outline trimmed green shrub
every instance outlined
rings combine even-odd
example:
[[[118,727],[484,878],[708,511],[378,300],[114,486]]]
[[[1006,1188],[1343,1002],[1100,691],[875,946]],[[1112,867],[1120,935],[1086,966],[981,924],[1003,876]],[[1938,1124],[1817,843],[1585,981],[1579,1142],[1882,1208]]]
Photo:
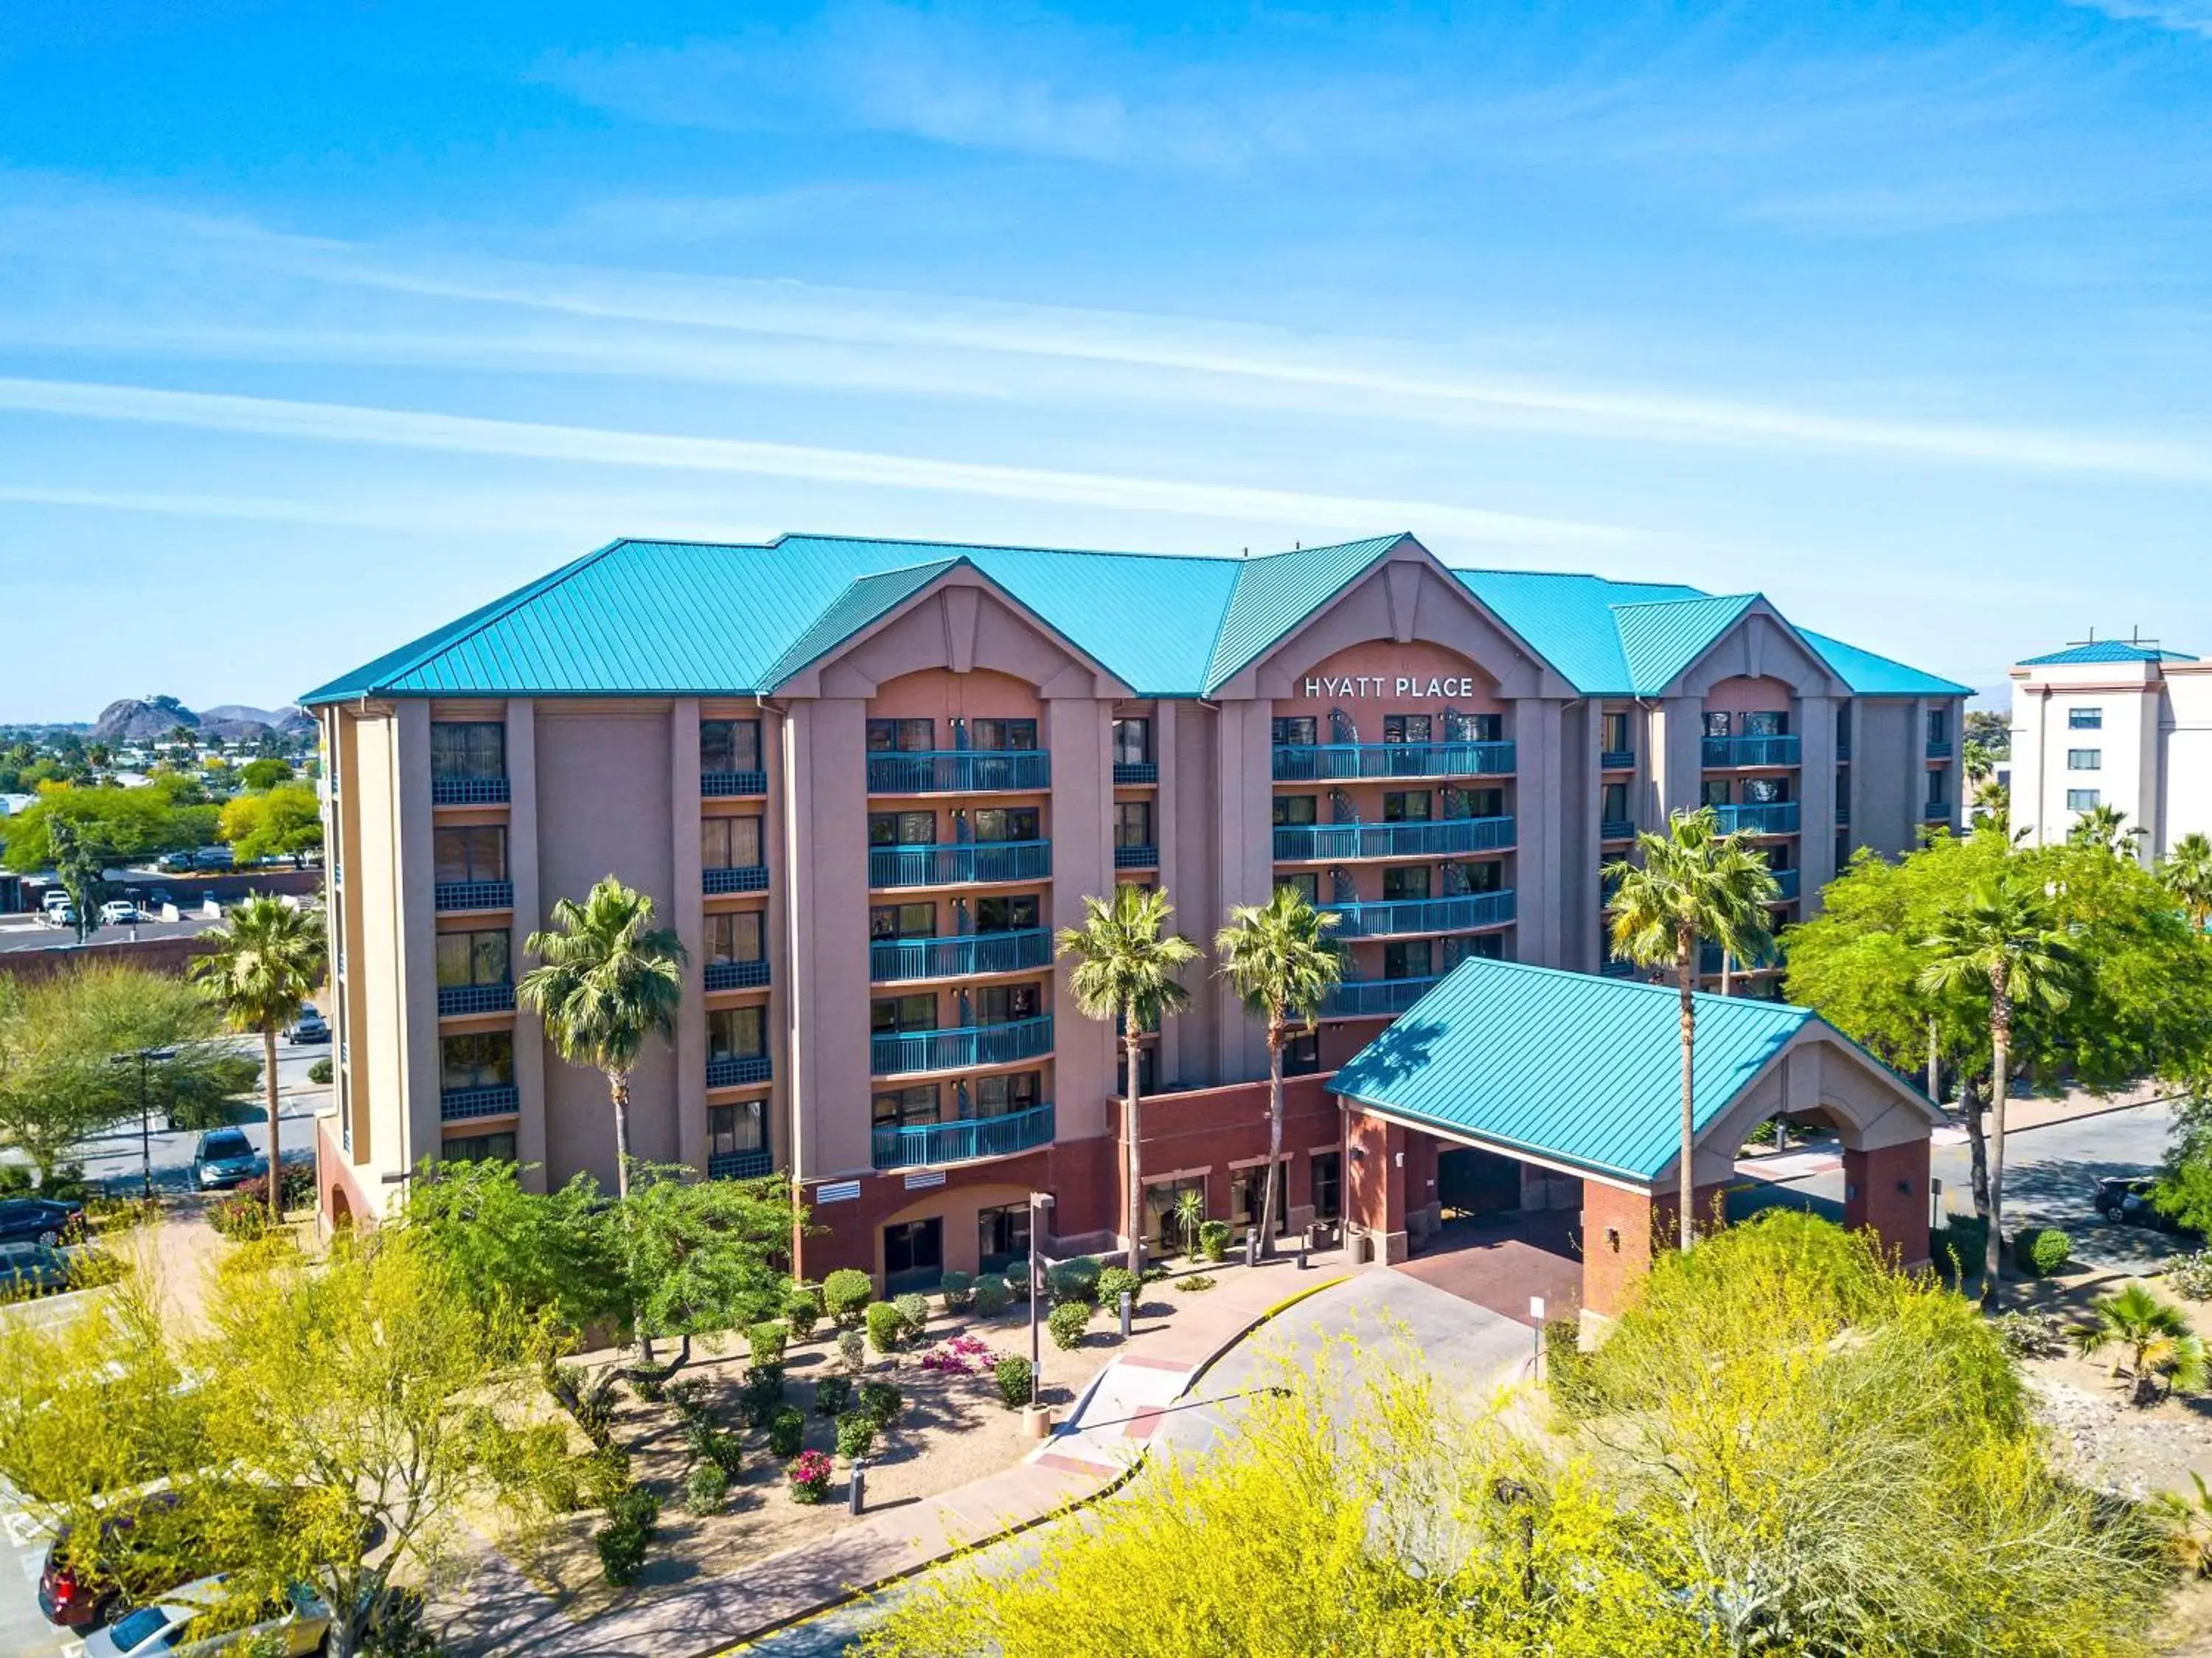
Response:
[[[1032,1388],[1032,1367],[1028,1357],[1011,1354],[1000,1359],[993,1369],[994,1380],[1001,1400],[1008,1409],[1020,1408],[1030,1403]]]
[[[1047,1320],[1047,1327],[1055,1346],[1063,1350],[1072,1350],[1079,1346],[1095,1310],[1086,1301],[1067,1301],[1054,1308]]]
[[[1966,1294],[1976,1291],[1983,1273],[1988,1235],[1987,1222],[1978,1216],[1954,1214],[1948,1216],[1945,1225],[1931,1232],[1930,1247],[1931,1259],[1940,1276]]]
[[[773,1454],[787,1459],[796,1455],[802,1448],[805,1428],[805,1415],[794,1407],[786,1406],[777,1411],[769,1423],[769,1448]]]
[[[1025,1264],[1021,1271],[1010,1271],[1003,1276],[1008,1289],[1010,1302],[1013,1304],[1024,1305],[1032,1298],[1033,1286]]]
[[[925,1330],[928,1321],[929,1309],[927,1297],[918,1293],[905,1293],[894,1298],[893,1304],[906,1324],[910,1336],[918,1336]]]
[[[2070,1253],[2070,1237],[2062,1230],[2051,1228],[2028,1227],[2021,1228],[2014,1238],[2013,1254],[2016,1269],[2037,1277],[2047,1277],[2064,1267]]]
[[[784,1317],[792,1334],[802,1340],[809,1338],[822,1316],[822,1307],[817,1293],[811,1289],[794,1288],[787,1297]]]
[[[1102,1266],[1093,1257],[1078,1256],[1052,1265],[1046,1274],[1048,1293],[1055,1307],[1073,1301],[1096,1303]]]
[[[859,1408],[878,1429],[887,1430],[902,1411],[904,1404],[902,1393],[896,1385],[887,1381],[868,1381],[861,1383],[859,1389]]]
[[[848,1411],[837,1419],[836,1442],[837,1454],[848,1460],[865,1456],[872,1447],[878,1431],[876,1424],[864,1411]]]
[[[730,1478],[713,1462],[700,1462],[692,1466],[686,1478],[685,1490],[686,1508],[694,1515],[706,1515],[720,1512],[726,1504]]]
[[[739,1390],[738,1404],[741,1420],[749,1429],[764,1426],[785,1401],[786,1378],[781,1366],[761,1365],[751,1368]]]
[[[331,1059],[326,1056],[317,1058],[310,1065],[307,1075],[312,1084],[330,1084],[334,1079],[334,1070]]]
[[[1223,1220],[1208,1220],[1200,1223],[1198,1231],[1199,1252],[1206,1261],[1219,1263],[1226,1259],[1234,1231],[1230,1222]]]
[[[750,1325],[746,1332],[750,1364],[756,1368],[765,1366],[781,1366],[784,1360],[789,1328],[781,1321],[768,1320]]]
[[[1097,1283],[1097,1301],[1102,1308],[1110,1313],[1118,1313],[1120,1295],[1125,1292],[1130,1295],[1133,1308],[1142,1298],[1143,1281],[1138,1275],[1123,1267],[1115,1266],[1104,1269],[1099,1275]]]
[[[857,1374],[866,1364],[866,1340],[858,1330],[846,1330],[840,1332],[837,1344],[840,1359],[848,1372]]]
[[[648,1372],[636,1372],[630,1375],[629,1380],[632,1388],[641,1400],[651,1404],[664,1403],[665,1397],[665,1377]]]
[[[839,1328],[850,1329],[861,1326],[867,1308],[874,1297],[874,1286],[869,1275],[854,1269],[841,1269],[829,1274],[823,1284],[823,1305]]]
[[[708,1402],[709,1385],[703,1378],[693,1377],[669,1382],[663,1390],[665,1399],[688,1424],[711,1421],[711,1411]]]
[[[869,1304],[864,1311],[869,1347],[878,1354],[888,1356],[896,1352],[904,1342],[911,1328],[900,1308],[891,1302],[878,1301]]]
[[[972,1302],[975,1280],[967,1273],[947,1270],[942,1275],[939,1286],[940,1298],[946,1312],[957,1312],[966,1310]]]
[[[738,1477],[742,1464],[742,1441],[738,1434],[696,1423],[687,1436],[687,1447],[696,1459],[712,1463],[732,1480]]]
[[[821,1376],[815,1381],[814,1411],[817,1416],[833,1418],[850,1408],[853,1393],[853,1381],[849,1376],[832,1374]]]
[[[1211,1276],[1201,1274],[1188,1274],[1173,1280],[1173,1287],[1180,1293],[1197,1293],[1209,1290],[1216,1286],[1218,1281]]]
[[[1011,1303],[1012,1297],[1006,1278],[997,1275],[985,1275],[975,1280],[971,1293],[972,1308],[980,1318],[994,1318],[1004,1313]]]
[[[625,1587],[634,1581],[644,1558],[647,1544],[656,1527],[660,1508],[659,1498],[641,1486],[628,1485],[608,1509],[607,1518],[593,1538],[607,1581],[615,1587]]]

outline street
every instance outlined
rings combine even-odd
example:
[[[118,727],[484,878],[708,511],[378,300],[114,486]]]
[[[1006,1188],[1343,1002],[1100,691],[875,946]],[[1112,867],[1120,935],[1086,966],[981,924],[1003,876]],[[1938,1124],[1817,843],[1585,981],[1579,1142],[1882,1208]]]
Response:
[[[312,1160],[313,1145],[313,1117],[330,1099],[331,1085],[310,1082],[307,1073],[316,1058],[335,1058],[332,1043],[294,1045],[279,1039],[277,1070],[283,1161],[295,1163]],[[104,1190],[120,1193],[137,1191],[143,1176],[143,1157],[140,1125],[134,1121],[82,1143],[81,1156],[87,1179]],[[157,1121],[149,1137],[153,1180],[158,1191],[179,1192],[189,1189],[190,1168],[199,1134],[195,1131],[164,1131]],[[239,1126],[258,1152],[268,1152],[265,1112],[258,1080],[253,1094],[238,1099]],[[235,1051],[258,1061],[262,1046],[258,1036],[234,1038]]]

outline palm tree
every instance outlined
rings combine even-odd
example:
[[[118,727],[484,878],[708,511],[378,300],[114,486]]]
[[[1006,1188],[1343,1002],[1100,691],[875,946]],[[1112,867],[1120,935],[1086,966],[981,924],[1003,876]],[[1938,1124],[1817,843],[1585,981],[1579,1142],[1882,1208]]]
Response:
[[[1771,912],[1752,895],[1758,889],[1754,871],[1766,873],[1771,896],[1779,897],[1766,856],[1737,835],[1729,835],[1721,844],[1718,890],[1729,895],[1730,902],[1717,911],[1712,919],[1712,936],[1721,948],[1721,995],[1733,996],[1735,972],[1739,964],[1756,966],[1764,960],[1771,942]]]
[[[2191,1392],[2204,1387],[2208,1373],[2207,1349],[2203,1338],[2194,1334],[2180,1309],[2161,1301],[2139,1282],[2131,1282],[2118,1292],[2093,1305],[2094,1325],[2076,1333],[2076,1342],[2085,1356],[2109,1346],[2117,1347],[2112,1373],[2116,1376],[2124,1368],[2134,1380],[2133,1401],[2139,1405],[2155,1403],[2161,1377],[2170,1377],[2174,1387]]]
[[[2124,812],[2107,802],[2081,812],[2066,837],[2069,844],[2099,847],[2116,856],[2134,856],[2136,845],[2147,832],[2142,826],[2127,826]]]
[[[684,995],[684,949],[673,930],[653,928],[653,899],[625,886],[611,873],[595,885],[581,904],[562,898],[551,909],[551,929],[530,934],[525,949],[543,964],[526,973],[515,990],[520,1004],[541,1016],[556,1050],[566,1062],[600,1070],[607,1080],[614,1118],[617,1152],[617,1196],[628,1198],[630,1171],[629,1077],[649,1037],[672,1039]]]
[[[1343,977],[1344,953],[1329,934],[1340,917],[1320,911],[1294,887],[1280,887],[1265,905],[1235,905],[1214,941],[1220,969],[1250,1014],[1264,1021],[1268,1058],[1270,1143],[1259,1222],[1263,1252],[1273,1256],[1284,1110],[1282,1049],[1294,1022],[1308,1032],[1315,1028],[1322,1001]]]
[[[1060,930],[1057,954],[1076,960],[1069,984],[1081,1013],[1097,1021],[1120,1019],[1124,1051],[1124,1130],[1130,1271],[1143,1271],[1144,1197],[1141,1171],[1139,1058],[1142,1034],[1188,1004],[1189,992],[1175,976],[1179,969],[1198,958],[1199,951],[1187,940],[1165,930],[1174,909],[1165,891],[1148,892],[1121,883],[1111,899],[1085,896],[1085,925]]]
[[[1613,884],[1611,940],[1613,955],[1647,968],[1674,965],[1680,997],[1681,1110],[1678,1216],[1680,1244],[1686,1252],[1695,1244],[1694,1088],[1695,1000],[1699,947],[1705,937],[1730,938],[1750,954],[1763,954],[1768,943],[1765,905],[1778,898],[1778,887],[1763,859],[1749,856],[1741,834],[1723,834],[1711,808],[1673,813],[1666,835],[1646,831],[1637,838],[1641,863],[1623,859],[1605,867],[1601,879]]]
[[[1995,1307],[2002,1243],[2002,1203],[2006,1105],[2008,1094],[2014,1014],[2020,1008],[2063,1009],[2071,998],[2069,980],[2076,960],[2066,934],[2055,926],[2048,898],[2031,877],[2014,872],[1986,877],[1948,912],[1938,931],[1921,942],[1929,957],[1919,977],[1920,988],[1929,993],[1987,984],[1992,1054],[1988,1234],[1981,1301],[1987,1309]]]
[[[276,1056],[277,1031],[294,1021],[324,978],[328,955],[327,932],[320,912],[294,907],[271,893],[252,893],[228,911],[225,921],[203,936],[204,953],[195,958],[190,970],[234,1030],[259,1033],[263,1039],[265,1103],[269,1138],[268,1200],[271,1223],[282,1221],[282,1172]]]
[[[1976,791],[1972,801],[1977,825],[1987,824],[2001,835],[2009,833],[2009,790],[2008,785],[1991,776],[1981,783]]]
[[[2185,907],[2193,926],[2202,932],[2212,919],[2212,838],[2199,831],[2182,837],[2159,869],[2159,877]]]

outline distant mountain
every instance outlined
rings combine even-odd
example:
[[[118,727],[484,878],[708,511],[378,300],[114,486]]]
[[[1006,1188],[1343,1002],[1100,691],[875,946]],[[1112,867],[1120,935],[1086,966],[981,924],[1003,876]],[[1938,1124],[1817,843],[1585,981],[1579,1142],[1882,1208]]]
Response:
[[[197,713],[173,697],[161,695],[116,701],[105,709],[88,735],[89,741],[136,743],[159,742],[181,726],[201,736],[227,741],[252,741],[271,733],[289,737],[312,734],[313,720],[295,706],[273,711],[241,704],[223,704]]]

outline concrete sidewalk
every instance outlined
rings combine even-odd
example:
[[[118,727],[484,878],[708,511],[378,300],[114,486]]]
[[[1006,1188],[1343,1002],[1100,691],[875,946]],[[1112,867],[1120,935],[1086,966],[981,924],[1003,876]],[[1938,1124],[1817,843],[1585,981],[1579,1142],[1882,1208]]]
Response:
[[[1334,1251],[1300,1273],[1289,1256],[1255,1270],[1218,1268],[1215,1289],[1188,1295],[1164,1283],[1152,1286],[1145,1305],[1170,1308],[1168,1316],[1137,1317],[1130,1340],[1072,1407],[1071,1418],[1016,1466],[918,1503],[865,1516],[825,1538],[749,1563],[741,1576],[700,1579],[626,1603],[586,1623],[572,1620],[489,1547],[466,1588],[466,1608],[445,1632],[449,1648],[465,1657],[525,1652],[546,1658],[599,1658],[649,1652],[667,1658],[709,1655],[1009,1532],[1035,1524],[1109,1489],[1140,1460],[1165,1407],[1181,1396],[1214,1359],[1245,1337],[1280,1304],[1339,1281],[1346,1270]]]

